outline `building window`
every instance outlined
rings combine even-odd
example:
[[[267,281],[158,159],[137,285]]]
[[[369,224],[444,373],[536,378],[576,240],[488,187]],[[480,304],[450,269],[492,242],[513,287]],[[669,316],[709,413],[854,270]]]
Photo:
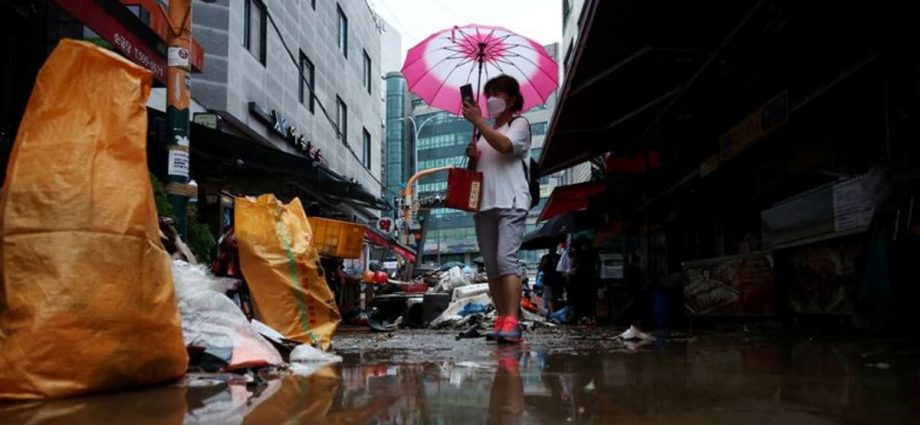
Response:
[[[337,5],[338,23],[338,38],[337,36],[338,49],[342,52],[344,57],[348,58],[348,20],[342,9],[340,5]]]
[[[540,156],[542,152],[542,147],[538,148],[532,148],[530,154],[531,152],[531,158],[536,161],[540,161]]]
[[[365,168],[370,169],[371,165],[371,136],[367,129],[363,127],[363,153],[362,162]]]
[[[563,27],[567,26],[568,19],[573,7],[573,0],[564,0],[563,3]]]
[[[245,0],[244,9],[244,47],[248,50],[258,59],[261,64],[266,65],[266,9],[264,4],[259,0]]]
[[[338,95],[336,97],[337,106],[336,111],[336,124],[339,132],[338,136],[344,144],[347,144],[347,106]]]
[[[563,65],[566,72],[568,71],[571,64],[572,57],[574,48],[574,43],[570,43],[570,44],[567,49],[565,56]]]
[[[311,113],[315,113],[315,95],[313,90],[315,81],[315,68],[313,64],[305,54],[301,50],[300,55],[300,70],[299,93],[299,99],[300,103],[306,105]]]
[[[532,136],[538,136],[545,135],[547,130],[548,122],[540,122],[538,123],[534,123],[530,125],[531,131]]]
[[[581,10],[577,21],[577,25],[579,29],[583,27],[587,10],[588,8],[587,6],[583,6]]]
[[[365,50],[363,53],[363,82],[366,89],[369,94],[371,93],[372,81],[371,63],[371,59]]]

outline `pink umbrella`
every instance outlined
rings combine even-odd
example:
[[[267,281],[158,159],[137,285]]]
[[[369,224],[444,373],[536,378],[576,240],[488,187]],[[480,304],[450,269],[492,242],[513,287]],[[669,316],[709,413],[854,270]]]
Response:
[[[480,95],[481,88],[487,80],[501,74],[506,74],[517,79],[521,86],[525,111],[545,102],[558,85],[558,66],[542,45],[501,27],[495,27],[472,24],[448,29],[434,33],[425,40],[409,50],[402,71],[410,90],[421,98],[429,105],[460,115],[461,104],[460,87],[466,84],[472,84],[481,110],[486,112],[485,97]]]

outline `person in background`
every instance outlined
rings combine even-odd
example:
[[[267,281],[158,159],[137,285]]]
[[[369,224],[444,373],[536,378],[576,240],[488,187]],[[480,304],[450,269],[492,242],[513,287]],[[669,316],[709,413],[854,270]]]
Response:
[[[595,324],[597,294],[599,283],[600,260],[598,255],[591,244],[591,240],[581,234],[575,241],[572,252],[572,277],[570,285],[576,323],[583,324]]]
[[[540,258],[539,269],[538,269],[541,274],[541,278],[543,289],[543,296],[546,308],[550,313],[555,312],[558,308],[564,292],[565,280],[563,275],[557,271],[557,267],[560,256],[556,251],[552,250]]]
[[[483,91],[487,98],[488,113],[493,122],[487,122],[476,104],[466,101],[462,108],[464,117],[473,124],[478,137],[467,148],[467,154],[476,164],[477,170],[483,174],[480,208],[474,217],[477,238],[487,272],[491,296],[498,314],[495,328],[487,334],[487,339],[505,343],[520,343],[523,339],[523,329],[519,321],[522,291],[522,274],[517,255],[523,239],[526,218],[531,205],[528,172],[531,143],[530,125],[526,118],[519,117],[524,101],[518,81],[509,75],[500,75],[487,81]]]

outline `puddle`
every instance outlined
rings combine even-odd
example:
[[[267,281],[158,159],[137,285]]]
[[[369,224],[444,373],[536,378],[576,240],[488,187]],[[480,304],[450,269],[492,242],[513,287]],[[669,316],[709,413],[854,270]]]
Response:
[[[920,423],[920,369],[915,355],[881,351],[872,361],[888,368],[866,367],[865,353],[880,348],[870,342],[770,342],[736,343],[716,338],[698,337],[635,351],[585,348],[547,349],[538,342],[519,348],[497,348],[482,341],[465,342],[467,350],[456,352],[441,346],[431,353],[418,351],[411,362],[413,347],[392,345],[379,352],[364,348],[346,349],[343,363],[320,367],[309,377],[291,375],[256,385],[240,381],[217,383],[205,381],[190,387],[171,387],[48,402],[21,404],[0,404],[0,424],[500,424],[611,424],[618,423],[693,424],[831,424]],[[436,333],[425,338],[442,338],[447,345],[454,335]],[[394,352],[401,361],[394,363],[381,360]],[[438,341],[427,341],[428,347],[438,347]]]

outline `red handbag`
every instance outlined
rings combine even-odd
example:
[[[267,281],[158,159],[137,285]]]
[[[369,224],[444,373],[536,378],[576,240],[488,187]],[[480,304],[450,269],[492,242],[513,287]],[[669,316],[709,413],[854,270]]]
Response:
[[[467,168],[452,168],[448,170],[447,190],[446,193],[445,206],[449,208],[471,212],[478,212],[480,207],[482,192],[483,173],[475,171],[475,165],[474,161],[470,161]]]

